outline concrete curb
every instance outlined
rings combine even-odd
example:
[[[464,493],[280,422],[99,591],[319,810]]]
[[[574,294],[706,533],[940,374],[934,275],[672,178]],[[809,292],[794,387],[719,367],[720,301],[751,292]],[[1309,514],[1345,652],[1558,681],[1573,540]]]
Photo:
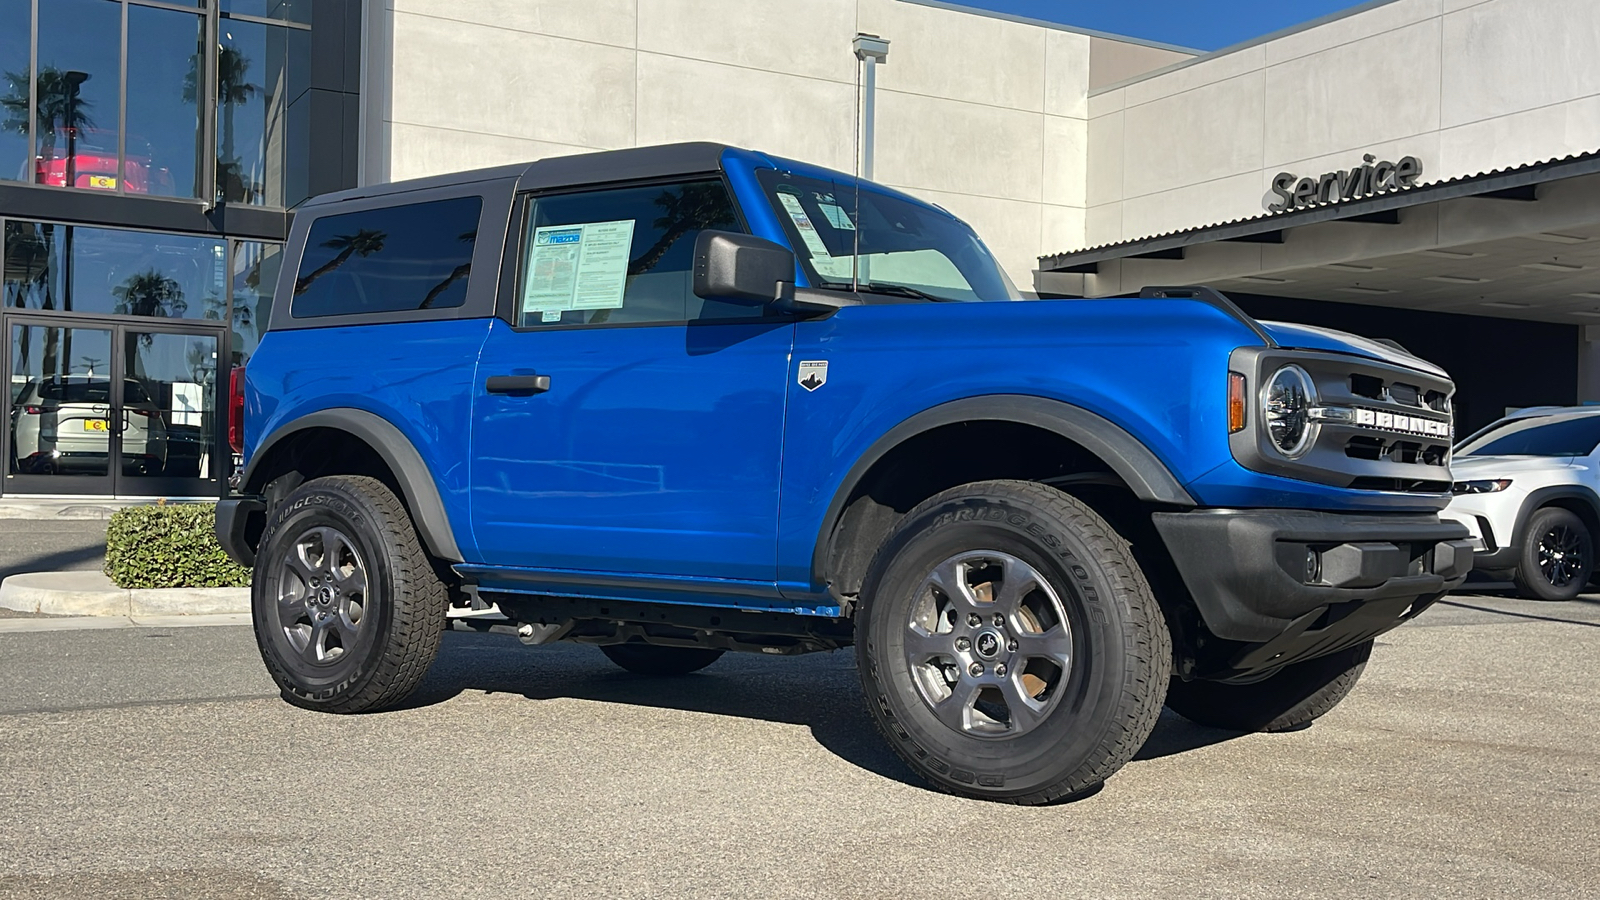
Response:
[[[220,614],[216,615],[195,615],[131,618],[118,616],[16,618],[0,619],[0,635],[85,630],[108,630],[134,628],[164,628],[218,626],[248,626],[252,623],[250,614]]]
[[[231,614],[245,614],[250,612],[250,588],[162,589],[122,589],[113,585],[108,577],[97,571],[70,571],[11,575],[0,582],[0,607],[25,612],[65,616],[112,616],[134,618]]]

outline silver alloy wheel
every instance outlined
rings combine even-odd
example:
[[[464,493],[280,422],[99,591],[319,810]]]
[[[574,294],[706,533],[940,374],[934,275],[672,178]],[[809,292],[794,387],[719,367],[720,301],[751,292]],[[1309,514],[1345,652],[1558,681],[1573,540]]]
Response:
[[[367,569],[352,540],[336,528],[321,526],[304,531],[294,542],[284,560],[278,581],[278,620],[288,642],[304,663],[317,666],[334,664],[356,646],[366,620],[368,584]]]
[[[1566,587],[1581,576],[1585,565],[1583,540],[1577,532],[1564,525],[1558,525],[1545,533],[1540,539],[1538,546],[1538,562],[1541,573],[1546,582],[1557,588]]]
[[[905,657],[922,699],[938,719],[953,730],[980,738],[1009,738],[1031,731],[1044,721],[1062,694],[1073,660],[1071,626],[1058,593],[1033,566],[1007,553],[976,549],[953,556],[932,569],[917,590],[904,636]]]

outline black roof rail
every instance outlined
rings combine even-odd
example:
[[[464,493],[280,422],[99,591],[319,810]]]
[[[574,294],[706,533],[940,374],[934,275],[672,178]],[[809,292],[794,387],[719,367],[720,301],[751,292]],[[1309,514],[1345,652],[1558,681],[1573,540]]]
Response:
[[[1257,320],[1247,314],[1229,298],[1213,288],[1205,286],[1149,286],[1142,289],[1139,296],[1148,299],[1194,299],[1216,307],[1250,329],[1262,342],[1267,348],[1276,349],[1279,345]]]

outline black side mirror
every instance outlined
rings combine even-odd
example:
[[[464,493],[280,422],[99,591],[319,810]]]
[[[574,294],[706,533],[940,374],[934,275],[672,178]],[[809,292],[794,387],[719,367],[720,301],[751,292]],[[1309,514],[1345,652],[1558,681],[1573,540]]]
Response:
[[[694,250],[693,292],[700,298],[760,306],[772,303],[779,297],[779,284],[794,282],[796,261],[792,251],[776,243],[751,235],[720,231],[709,230],[699,233]]]

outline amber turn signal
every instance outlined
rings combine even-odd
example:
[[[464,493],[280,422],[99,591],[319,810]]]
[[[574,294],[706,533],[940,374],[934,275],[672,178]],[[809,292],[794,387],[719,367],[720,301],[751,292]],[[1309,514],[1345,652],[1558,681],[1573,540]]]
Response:
[[[1229,372],[1228,408],[1229,434],[1236,433],[1243,430],[1246,425],[1246,379],[1244,375],[1236,372]]]

